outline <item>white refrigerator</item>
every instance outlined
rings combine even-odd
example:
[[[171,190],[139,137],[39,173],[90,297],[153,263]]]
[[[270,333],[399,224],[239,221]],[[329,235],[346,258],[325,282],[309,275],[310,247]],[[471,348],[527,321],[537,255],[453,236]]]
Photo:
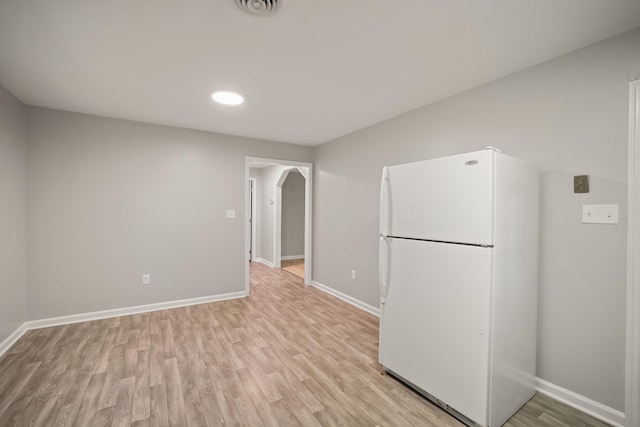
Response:
[[[380,204],[380,263],[381,311],[379,361],[386,371],[397,377],[469,425],[500,426],[533,396],[535,376],[537,299],[538,207],[539,178],[537,168],[490,147],[485,150],[384,168]]]

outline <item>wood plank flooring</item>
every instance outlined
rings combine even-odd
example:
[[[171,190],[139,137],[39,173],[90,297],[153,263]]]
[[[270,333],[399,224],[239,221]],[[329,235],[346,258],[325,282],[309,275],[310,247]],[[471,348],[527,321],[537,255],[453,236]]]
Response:
[[[304,259],[296,259],[292,260],[281,260],[281,268],[299,277],[304,278]]]
[[[50,425],[61,426],[214,426],[231,425],[306,426],[331,425],[354,426],[460,426],[457,421],[389,376],[382,374],[377,363],[378,319],[314,288],[304,286],[301,279],[291,274],[256,263],[251,263],[251,295],[247,298],[29,331],[0,359],[0,426]],[[508,422],[513,427],[542,425],[593,426],[605,425],[538,395]]]
[[[533,398],[506,422],[504,427],[527,427],[531,426],[550,427],[605,427],[609,425],[598,420],[584,413],[552,399],[544,395],[536,394]]]

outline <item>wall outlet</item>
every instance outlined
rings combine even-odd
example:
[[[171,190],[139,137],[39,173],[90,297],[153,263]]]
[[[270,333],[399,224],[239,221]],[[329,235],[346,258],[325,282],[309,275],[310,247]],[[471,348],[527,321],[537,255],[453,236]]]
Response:
[[[589,193],[589,176],[587,175],[582,175],[578,176],[574,176],[574,193]]]
[[[142,279],[142,284],[145,285],[149,285],[150,283],[151,277],[150,279],[150,274],[143,274]]]
[[[356,280],[356,271],[354,270],[352,270],[351,274],[351,278],[352,280]]]

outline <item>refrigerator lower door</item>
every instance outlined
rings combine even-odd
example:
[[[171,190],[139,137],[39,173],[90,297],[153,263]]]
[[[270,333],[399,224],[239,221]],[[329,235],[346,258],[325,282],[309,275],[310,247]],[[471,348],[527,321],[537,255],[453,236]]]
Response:
[[[380,363],[387,369],[430,394],[482,426],[487,424],[488,398],[488,369],[492,248],[391,238],[387,240],[389,282],[381,319],[380,348]]]

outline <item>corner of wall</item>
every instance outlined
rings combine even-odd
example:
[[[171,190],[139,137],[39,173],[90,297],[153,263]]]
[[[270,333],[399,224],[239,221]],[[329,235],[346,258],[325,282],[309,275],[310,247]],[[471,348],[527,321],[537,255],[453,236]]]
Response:
[[[0,212],[0,235],[4,236],[0,243],[0,280],[6,284],[2,300],[0,300],[0,347],[15,335],[25,321],[27,313],[26,306],[26,136],[27,132],[26,113],[26,106],[17,98],[0,85],[0,198],[3,202],[3,208]]]

